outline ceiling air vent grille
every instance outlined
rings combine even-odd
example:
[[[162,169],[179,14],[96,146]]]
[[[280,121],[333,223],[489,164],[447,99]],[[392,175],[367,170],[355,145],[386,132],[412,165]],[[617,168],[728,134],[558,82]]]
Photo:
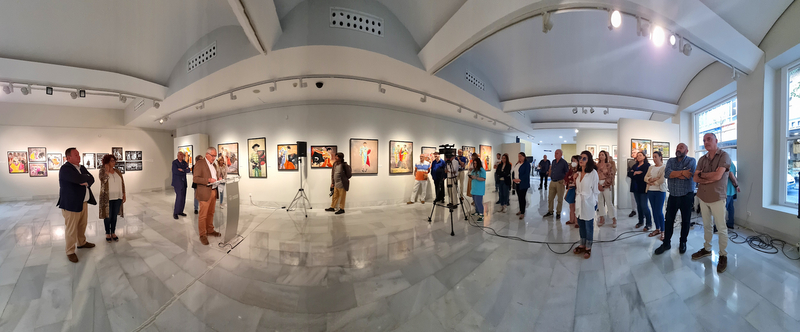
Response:
[[[349,29],[369,33],[380,37],[384,37],[384,20],[379,17],[350,9],[338,7],[330,7],[330,27]]]
[[[479,79],[474,75],[469,72],[465,72],[465,79],[474,85],[481,90],[485,91],[485,84]]]
[[[214,42],[202,50],[198,53],[187,60],[187,72],[190,72],[206,62],[210,60],[216,56],[216,42]]]
[[[144,99],[140,99],[140,100],[136,105],[134,109],[134,112],[138,111],[140,109],[144,106]]]

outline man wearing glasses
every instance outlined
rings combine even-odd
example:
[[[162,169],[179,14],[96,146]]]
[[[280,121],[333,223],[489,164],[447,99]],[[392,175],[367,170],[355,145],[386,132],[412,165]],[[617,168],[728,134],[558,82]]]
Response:
[[[218,237],[222,235],[214,230],[213,219],[214,221],[215,204],[218,197],[218,191],[216,187],[211,185],[217,181],[218,177],[218,170],[216,164],[217,152],[215,148],[209,147],[206,152],[204,161],[195,165],[195,169],[193,175],[193,182],[197,185],[196,196],[199,202],[199,211],[198,222],[200,241],[204,246],[209,244],[207,236]]]

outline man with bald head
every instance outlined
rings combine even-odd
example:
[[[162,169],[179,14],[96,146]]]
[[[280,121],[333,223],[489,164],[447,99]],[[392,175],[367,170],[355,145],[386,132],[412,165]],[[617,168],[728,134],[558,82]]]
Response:
[[[655,250],[655,254],[659,255],[667,251],[671,248],[671,240],[673,233],[675,220],[678,210],[682,214],[679,253],[685,253],[687,239],[690,227],[692,208],[694,202],[695,192],[695,184],[693,180],[694,173],[696,169],[696,162],[694,158],[687,156],[688,152],[688,146],[683,143],[679,143],[675,151],[675,158],[670,158],[667,162],[665,168],[665,176],[668,180],[669,197],[667,203],[665,230],[664,239],[662,245]]]
[[[557,198],[557,209],[556,220],[561,218],[563,202],[566,189],[565,187],[564,180],[568,171],[569,167],[566,161],[562,157],[563,153],[561,149],[555,150],[555,159],[553,160],[547,175],[550,177],[551,181],[548,196],[548,212],[543,216],[545,217],[554,216],[554,204],[553,200]]]
[[[692,255],[692,260],[698,260],[704,257],[712,255],[712,242],[713,235],[712,218],[718,230],[719,250],[719,257],[717,269],[717,273],[725,272],[727,265],[727,254],[726,249],[728,240],[726,223],[725,219],[727,194],[727,183],[732,162],[730,156],[724,151],[719,149],[717,137],[712,133],[708,133],[703,136],[703,142],[708,153],[700,158],[693,179],[698,185],[697,197],[699,198],[704,227],[704,248]]]
[[[197,184],[196,196],[199,202],[198,231],[199,229],[200,242],[204,245],[208,245],[207,236],[213,236],[218,237],[222,235],[215,231],[213,225],[216,200],[219,196],[217,188],[211,185],[219,180],[219,172],[216,161],[217,156],[217,152],[215,148],[209,147],[206,152],[204,160],[195,165],[193,177],[193,183]]]

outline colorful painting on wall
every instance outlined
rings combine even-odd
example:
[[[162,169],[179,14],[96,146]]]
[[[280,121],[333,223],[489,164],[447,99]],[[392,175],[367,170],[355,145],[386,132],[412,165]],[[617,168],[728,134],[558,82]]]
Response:
[[[28,172],[27,151],[8,151],[7,154],[10,174],[23,174]]]
[[[618,146],[616,145],[612,145],[612,150],[611,155],[612,153],[613,157],[614,160],[618,160]]]
[[[390,166],[389,168],[390,174],[412,174],[414,165],[414,162],[412,154],[413,150],[413,142],[407,141],[400,141],[390,140]]]
[[[354,174],[378,174],[378,145],[379,141],[376,139],[358,139],[350,138],[350,165]]]
[[[141,161],[142,159],[142,151],[125,151],[125,160],[128,161]]]
[[[179,146],[177,151],[185,153],[184,154],[184,159],[188,164],[190,172],[194,162],[193,145],[185,145],[183,146]]]
[[[227,175],[239,175],[239,164],[238,143],[222,143],[218,144],[217,151],[217,158],[223,158],[223,162],[227,167]]]
[[[29,176],[32,177],[47,177],[48,175],[47,163],[42,163],[36,162],[38,163],[30,163],[29,166]]]
[[[606,151],[607,153],[611,153],[610,148],[608,145],[600,145],[598,148],[598,155],[600,151]]]
[[[462,146],[463,156],[470,158],[471,155],[476,152],[476,148],[473,146]]]
[[[45,162],[47,161],[46,156],[46,148],[44,147],[28,147],[28,161],[29,163],[38,162]]]
[[[93,153],[85,153],[83,154],[82,165],[87,169],[96,169],[95,158],[95,154]]]
[[[435,159],[434,158],[433,153],[437,151],[438,151],[436,147],[424,147],[424,145],[421,149],[421,153],[425,158],[426,161],[431,162]]]
[[[334,156],[338,151],[338,147],[334,145],[330,146],[311,146],[311,168],[332,168],[333,164]]]
[[[667,159],[670,157],[670,143],[668,142],[662,142],[654,141],[653,144],[653,151],[660,151],[662,155],[662,158]]]
[[[277,146],[278,156],[278,171],[291,171],[298,170],[297,144],[280,144]]]
[[[585,148],[585,150],[590,152],[592,154],[593,158],[597,158],[597,145],[586,145]]]
[[[95,164],[98,169],[103,166],[102,161],[105,156],[109,154],[106,153],[96,153],[95,156]]]
[[[142,171],[143,169],[143,165],[141,161],[129,161],[125,162],[125,167],[126,171]]]
[[[260,138],[252,138],[247,140],[248,156],[248,173],[250,178],[267,178],[266,142],[266,138],[262,137]]]
[[[125,159],[123,153],[123,148],[121,147],[113,147],[112,149],[112,153],[117,159],[117,163],[118,165],[120,161],[124,161]]]
[[[47,156],[48,162],[47,160],[48,170],[59,170],[62,165],[63,159],[62,154],[60,153],[48,153]]]
[[[651,140],[645,139],[631,139],[631,156],[635,156],[636,153],[641,152],[645,155],[646,158],[650,158],[652,149],[651,148]]]
[[[491,171],[491,168],[493,164],[492,161],[493,156],[492,153],[492,146],[480,145],[480,154],[481,160],[486,171]]]

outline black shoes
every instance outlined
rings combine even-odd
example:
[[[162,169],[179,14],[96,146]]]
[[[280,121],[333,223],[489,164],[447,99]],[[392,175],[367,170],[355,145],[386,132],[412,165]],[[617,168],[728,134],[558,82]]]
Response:
[[[627,216],[632,217],[636,215],[636,211],[633,211]]]
[[[341,209],[336,212],[334,213],[337,215],[346,213],[345,212],[345,210],[343,209]]]
[[[549,212],[544,215],[542,216],[545,217],[549,217],[554,215],[553,212]]]
[[[188,216],[184,213],[180,213],[177,215],[182,216]]]
[[[556,215],[556,219],[559,220],[561,219],[561,214],[560,213]]]
[[[178,215],[177,214],[173,214],[173,218],[177,220],[178,219]]]
[[[662,244],[661,246],[655,249],[654,254],[656,255],[660,255],[667,251],[671,249],[671,247],[665,244]]]
[[[687,247],[685,242],[681,242],[679,248],[679,252],[680,254],[684,254],[687,250]]]
[[[330,212],[332,212],[337,211],[333,208],[326,208],[325,211]]]
[[[198,214],[198,210],[194,210],[194,214]]]

